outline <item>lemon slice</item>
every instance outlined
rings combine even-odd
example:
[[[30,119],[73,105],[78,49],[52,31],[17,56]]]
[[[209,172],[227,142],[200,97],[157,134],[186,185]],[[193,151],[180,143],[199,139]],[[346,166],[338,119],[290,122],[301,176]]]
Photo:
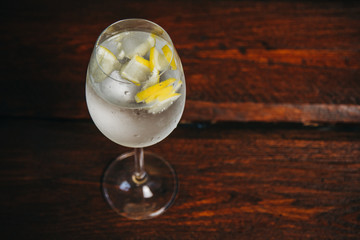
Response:
[[[167,86],[175,82],[177,80],[174,78],[170,78],[164,81],[159,83],[159,85],[163,86]]]
[[[182,84],[182,80],[177,80],[174,78],[170,78],[166,80],[149,87],[139,92],[135,95],[135,99],[137,103],[144,102],[147,104],[153,103],[148,109],[148,112],[155,114],[161,112],[165,110],[175,101],[182,95],[177,92]]]
[[[150,62],[147,60],[137,55],[135,55],[124,67],[121,73],[121,76],[126,79],[136,84],[136,85],[140,85],[142,82],[146,81],[150,73]]]
[[[165,100],[173,94],[173,88],[172,86],[168,86],[159,90],[145,99],[145,103],[149,104],[150,103],[156,100],[161,101]]]
[[[150,54],[149,58],[150,64],[150,69],[153,70],[154,68],[160,71],[163,71],[169,64],[169,63],[163,54],[160,52],[154,47],[153,46],[150,50]]]
[[[100,82],[104,80],[106,76],[105,74],[109,75],[112,72],[121,68],[121,65],[114,54],[111,51],[105,47],[100,45],[97,49],[96,56],[98,64],[101,69],[96,68],[95,66],[94,73],[94,81],[96,82]]]
[[[170,64],[172,69],[174,70],[178,69],[177,68],[173,55],[173,52],[172,51],[168,45],[164,45],[162,49],[163,53],[164,53],[165,57]]]
[[[168,79],[168,80],[158,83],[141,91],[136,94],[135,98],[136,102],[144,102],[148,103],[154,100],[162,94],[170,95],[173,91],[173,86],[169,84],[171,84],[177,80],[175,79]]]

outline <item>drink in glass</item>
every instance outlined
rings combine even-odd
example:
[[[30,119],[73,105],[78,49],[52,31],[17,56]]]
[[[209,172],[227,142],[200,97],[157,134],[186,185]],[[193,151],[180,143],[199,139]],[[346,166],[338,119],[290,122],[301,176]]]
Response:
[[[186,91],[184,74],[180,59],[169,36],[164,29],[152,22],[141,19],[127,19],[112,24],[101,33],[95,45],[88,67],[86,82],[86,101],[90,115],[98,129],[108,138],[119,145],[134,148],[134,151],[123,154],[113,161],[105,171],[102,185],[104,194],[111,207],[119,214],[132,219],[143,219],[155,217],[164,212],[174,201],[178,187],[176,173],[167,161],[157,155],[143,151],[143,147],[154,145],[168,136],[175,128],[179,122],[184,109]]]

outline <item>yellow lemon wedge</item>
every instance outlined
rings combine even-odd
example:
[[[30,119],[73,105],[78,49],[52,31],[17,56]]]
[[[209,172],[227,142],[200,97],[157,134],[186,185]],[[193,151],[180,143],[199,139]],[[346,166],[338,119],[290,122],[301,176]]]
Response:
[[[104,80],[106,76],[107,75],[108,75],[115,70],[119,70],[121,67],[121,65],[114,54],[108,49],[105,47],[100,45],[97,49],[96,55],[96,59],[101,70],[99,70],[95,63],[94,74],[94,81],[96,82],[100,82]]]
[[[173,52],[172,51],[168,45],[164,45],[162,49],[163,53],[164,53],[165,57],[170,64],[172,69],[174,70],[178,69],[177,68],[173,55]]]
[[[155,68],[160,71],[166,70],[165,69],[169,64],[169,63],[163,54],[156,49],[156,47],[152,47],[150,50],[150,54],[149,58],[150,64],[150,69],[152,70]]]
[[[175,82],[177,80],[174,78],[170,78],[164,81],[159,83],[159,85],[163,86],[167,86]]]
[[[145,103],[149,104],[150,103],[156,100],[161,101],[160,99],[164,100],[165,99],[173,93],[173,88],[172,86],[168,86],[163,88],[155,92],[147,98],[145,99]]]
[[[147,104],[153,103],[148,109],[148,112],[154,114],[161,112],[165,110],[175,101],[182,95],[176,92],[182,84],[182,80],[177,80],[174,78],[170,78],[166,80],[149,87],[137,93],[135,97],[136,102],[144,102]]]
[[[137,55],[135,55],[124,67],[121,72],[121,76],[137,85],[140,85],[141,83],[146,81],[150,73],[150,62],[142,57]]]
[[[143,90],[137,93],[135,97],[136,102],[144,102],[148,103],[152,101],[156,100],[156,98],[162,95],[168,96],[169,94],[173,93],[173,86],[169,84],[171,84],[177,80],[173,78],[171,78],[159,83],[158,83]]]

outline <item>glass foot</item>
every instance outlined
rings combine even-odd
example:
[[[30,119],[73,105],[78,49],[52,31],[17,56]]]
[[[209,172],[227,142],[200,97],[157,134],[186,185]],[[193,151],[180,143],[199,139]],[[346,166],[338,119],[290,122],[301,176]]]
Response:
[[[174,170],[167,161],[156,155],[148,152],[144,152],[145,169],[146,173],[143,179],[138,179],[134,174],[134,152],[130,152],[121,155],[111,163],[105,171],[102,184],[103,192],[106,199],[110,206],[119,214],[127,218],[139,220],[153,218],[163,213],[171,206],[175,199],[178,189],[178,182],[176,174]]]

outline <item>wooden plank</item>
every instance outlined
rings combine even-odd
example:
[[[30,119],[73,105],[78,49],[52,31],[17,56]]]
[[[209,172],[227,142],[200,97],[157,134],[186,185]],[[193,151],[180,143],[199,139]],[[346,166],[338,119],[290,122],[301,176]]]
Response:
[[[360,123],[360,105],[330,104],[280,104],[248,103],[219,103],[195,101],[188,100],[187,103],[183,119],[191,122],[202,121],[208,121],[210,118],[213,123],[221,121],[250,122],[295,122],[302,123],[306,125],[310,124],[337,123]]]
[[[109,208],[101,195],[100,180],[105,167],[115,156],[129,149],[120,147],[103,137],[90,121],[54,121],[2,119],[0,126],[3,142],[0,146],[0,185],[3,193],[0,197],[0,221],[3,235],[13,239],[33,237],[39,239],[68,238],[89,239],[222,239],[339,239],[355,239],[359,236],[360,162],[360,136],[358,128],[331,129],[319,128],[284,128],[278,125],[265,126],[253,125],[213,125],[203,128],[181,125],[164,141],[148,149],[168,159],[179,175],[180,191],[175,203],[163,216],[147,221],[131,221],[118,216]]]
[[[345,4],[338,0],[326,3],[296,2],[292,3],[288,2],[212,1],[170,1],[162,0],[154,2],[134,1],[114,1],[87,3],[64,0],[61,6],[56,6],[47,1],[27,2],[11,2],[4,6],[4,20],[1,26],[4,64],[0,66],[2,74],[2,86],[0,90],[0,116],[21,116],[51,118],[89,118],[84,101],[84,86],[86,69],[95,40],[102,30],[110,24],[120,19],[132,17],[141,17],[157,22],[169,32],[182,59],[187,81],[187,96],[189,107],[184,117],[184,121],[193,121],[199,108],[207,105],[202,102],[210,103],[211,108],[207,112],[222,112],[221,120],[232,121],[287,121],[302,122],[304,118],[317,122],[359,122],[358,106],[360,102],[360,19],[360,3]],[[296,110],[296,116],[278,115],[280,106],[293,105],[292,109]],[[255,103],[259,106],[268,106],[266,115],[255,115],[253,111],[248,111]],[[200,120],[217,121],[213,115],[203,115]],[[247,110],[240,113],[245,117],[236,117],[238,106]]]

